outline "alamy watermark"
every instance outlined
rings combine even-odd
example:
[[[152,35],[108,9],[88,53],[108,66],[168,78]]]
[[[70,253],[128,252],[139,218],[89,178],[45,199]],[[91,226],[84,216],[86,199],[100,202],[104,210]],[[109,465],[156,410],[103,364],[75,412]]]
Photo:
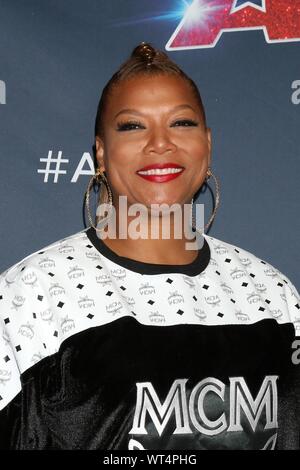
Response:
[[[204,241],[203,235],[204,229],[204,204],[195,204],[194,208],[195,216],[192,220],[192,203],[181,204],[177,203],[170,205],[166,203],[156,204],[151,204],[150,207],[140,203],[136,203],[128,205],[127,200],[127,196],[119,196],[118,201],[118,211],[115,206],[104,202],[98,205],[96,212],[96,225],[98,237],[102,239],[110,238],[115,239],[125,239],[129,238],[134,240],[141,239],[179,239],[194,240],[190,242],[186,241],[185,246],[186,250],[196,250],[202,248]]]
[[[298,338],[294,340],[292,344],[292,349],[294,349],[295,350],[292,355],[291,360],[292,358],[292,363],[295,365],[299,365],[300,363],[300,337],[296,337]]]
[[[2,80],[0,80],[0,104],[6,104],[6,85],[4,81]]]
[[[291,96],[291,100],[294,105],[299,105],[300,103],[300,80],[294,80],[291,85],[291,88],[296,91],[294,91]]]

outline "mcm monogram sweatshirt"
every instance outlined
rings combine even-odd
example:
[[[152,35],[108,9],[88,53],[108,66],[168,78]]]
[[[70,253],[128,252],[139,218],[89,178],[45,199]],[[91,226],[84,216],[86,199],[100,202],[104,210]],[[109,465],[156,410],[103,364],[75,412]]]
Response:
[[[56,242],[28,256],[1,274],[0,285],[0,449],[78,449],[130,450],[141,449],[260,449],[299,448],[299,379],[296,343],[300,330],[300,308],[297,290],[290,280],[270,264],[241,248],[207,235],[195,261],[184,265],[167,265],[146,263],[117,255],[97,235],[91,227]]]

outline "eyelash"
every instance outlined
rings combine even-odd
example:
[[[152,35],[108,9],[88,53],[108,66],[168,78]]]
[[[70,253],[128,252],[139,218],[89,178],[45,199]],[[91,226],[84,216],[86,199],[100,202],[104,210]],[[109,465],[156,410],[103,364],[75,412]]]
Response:
[[[141,123],[133,121],[129,121],[125,122],[121,122],[117,123],[117,130],[120,131],[134,130],[135,129],[129,126],[138,126],[143,127],[141,124]],[[186,126],[182,126],[184,127],[187,127],[198,126],[198,124],[196,121],[188,119],[184,119],[182,120],[178,120],[173,123],[173,124],[180,123],[187,123],[190,125]]]

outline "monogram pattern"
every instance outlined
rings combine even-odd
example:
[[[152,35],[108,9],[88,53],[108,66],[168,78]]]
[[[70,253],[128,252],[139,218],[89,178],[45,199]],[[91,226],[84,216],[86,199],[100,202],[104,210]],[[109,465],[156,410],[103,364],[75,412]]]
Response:
[[[236,324],[248,325],[266,319],[274,319],[279,323],[294,323],[295,335],[300,335],[300,308],[298,292],[289,279],[267,262],[240,248],[204,234],[212,255],[207,267],[196,276],[176,272],[172,273],[146,274],[135,272],[116,263],[104,256],[91,242],[84,230],[47,246],[43,249],[28,256],[2,273],[0,277],[0,409],[4,408],[21,390],[20,375],[45,357],[56,353],[65,339],[89,328],[107,324],[125,316],[134,317],[138,323],[155,327],[183,324],[221,325]]]

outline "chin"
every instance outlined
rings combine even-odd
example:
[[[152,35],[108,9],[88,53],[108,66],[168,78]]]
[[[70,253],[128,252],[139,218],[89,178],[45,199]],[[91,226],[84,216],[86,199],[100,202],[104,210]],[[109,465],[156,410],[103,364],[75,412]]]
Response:
[[[166,198],[153,198],[146,201],[148,202],[145,202],[145,205],[150,208],[150,206],[154,204],[157,205],[168,204],[166,205],[170,206],[174,204],[178,204],[182,205],[182,201],[178,200],[178,197],[174,198],[170,198],[164,197]]]

